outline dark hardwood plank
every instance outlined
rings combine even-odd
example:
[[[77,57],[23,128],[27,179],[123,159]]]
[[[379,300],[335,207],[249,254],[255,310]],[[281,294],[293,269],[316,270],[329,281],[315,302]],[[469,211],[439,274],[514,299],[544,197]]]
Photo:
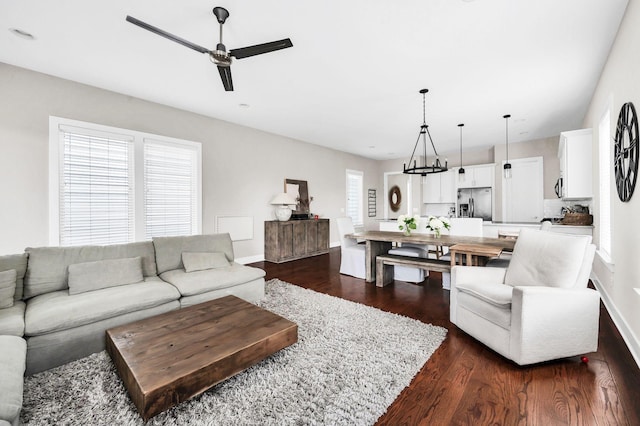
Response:
[[[278,264],[263,262],[251,264],[267,271],[267,279],[276,278],[307,288],[413,318],[449,329],[447,338],[412,381],[378,421],[379,425],[572,425],[640,425],[640,371],[606,310],[601,308],[599,348],[595,353],[586,354],[591,360],[588,365],[581,363],[579,356],[526,367],[520,367],[484,346],[449,322],[449,292],[441,288],[441,275],[431,271],[429,278],[419,285],[396,281],[381,289],[363,280],[339,274],[340,248],[334,248],[327,254],[308,259]]]

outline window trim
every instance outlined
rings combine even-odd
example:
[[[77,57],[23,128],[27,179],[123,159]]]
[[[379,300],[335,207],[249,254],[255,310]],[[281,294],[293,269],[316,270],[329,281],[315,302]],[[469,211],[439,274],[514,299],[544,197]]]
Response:
[[[598,123],[598,170],[599,174],[598,187],[598,216],[597,220],[598,238],[598,254],[606,264],[613,264],[613,234],[614,230],[613,217],[613,209],[611,195],[616,193],[610,189],[613,185],[612,172],[612,154],[613,148],[611,132],[612,116],[612,97],[610,96],[604,107]],[[603,246],[603,234],[605,234],[605,227],[608,227],[608,245]],[[604,176],[602,167],[608,167],[608,182],[601,182]],[[606,130],[606,135],[602,135],[602,129],[605,119],[608,119],[609,126]],[[606,197],[603,197],[603,192],[604,186],[608,186],[608,193]],[[608,158],[603,160],[602,155],[605,150],[608,154]],[[603,215],[603,207],[608,209],[607,215]],[[609,220],[604,220],[608,217]]]
[[[182,145],[195,149],[197,157],[196,162],[197,166],[196,223],[196,233],[202,233],[202,143],[127,129],[53,116],[49,116],[49,150],[48,169],[49,182],[48,189],[49,211],[49,244],[53,246],[60,246],[60,196],[59,192],[61,151],[60,128],[65,126],[81,128],[91,131],[124,135],[132,137],[134,146],[134,180],[133,184],[134,198],[134,241],[145,241],[144,210],[144,144],[146,140],[174,145]]]

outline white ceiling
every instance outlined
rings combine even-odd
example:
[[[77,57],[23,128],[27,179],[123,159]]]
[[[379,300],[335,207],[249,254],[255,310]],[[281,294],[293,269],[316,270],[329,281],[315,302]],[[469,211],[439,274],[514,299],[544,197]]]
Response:
[[[419,89],[428,88],[426,121],[440,154],[459,150],[459,123],[464,123],[464,150],[486,147],[505,142],[504,114],[511,113],[509,142],[518,142],[557,135],[561,131],[579,128],[623,15],[628,0],[422,0],[386,1],[381,0],[319,1],[273,0],[214,1],[124,0],[0,0],[0,61],[29,69],[374,159],[405,158],[411,153],[422,121],[422,101]],[[231,68],[236,91],[224,92],[217,70],[208,57],[124,21],[127,14],[212,50],[218,41],[218,25],[211,11],[214,6],[224,6],[231,14],[224,27],[224,43],[230,49],[291,37],[293,48],[235,61]],[[16,36],[8,29],[17,28],[35,35],[33,42]]]

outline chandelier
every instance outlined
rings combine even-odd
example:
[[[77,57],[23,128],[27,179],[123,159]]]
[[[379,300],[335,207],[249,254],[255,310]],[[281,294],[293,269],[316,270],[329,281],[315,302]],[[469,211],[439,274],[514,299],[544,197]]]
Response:
[[[428,174],[439,173],[447,171],[447,163],[446,158],[444,166],[441,163],[427,125],[426,124],[426,119],[425,96],[429,89],[422,89],[418,92],[423,95],[423,124],[421,125],[419,134],[409,161],[409,168],[405,162],[403,165],[403,173],[408,174],[418,174],[424,176]],[[427,150],[426,137],[428,136],[436,158],[434,162],[430,165],[427,165]],[[422,138],[422,155],[415,153]]]

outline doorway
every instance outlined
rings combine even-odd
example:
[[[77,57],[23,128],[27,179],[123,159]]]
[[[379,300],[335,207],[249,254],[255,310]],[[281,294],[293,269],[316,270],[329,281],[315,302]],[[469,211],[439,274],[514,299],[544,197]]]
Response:
[[[502,177],[502,217],[504,222],[514,222],[537,223],[542,220],[544,212],[544,204],[543,157],[532,157],[526,158],[510,160],[512,167],[512,176],[509,180]]]

